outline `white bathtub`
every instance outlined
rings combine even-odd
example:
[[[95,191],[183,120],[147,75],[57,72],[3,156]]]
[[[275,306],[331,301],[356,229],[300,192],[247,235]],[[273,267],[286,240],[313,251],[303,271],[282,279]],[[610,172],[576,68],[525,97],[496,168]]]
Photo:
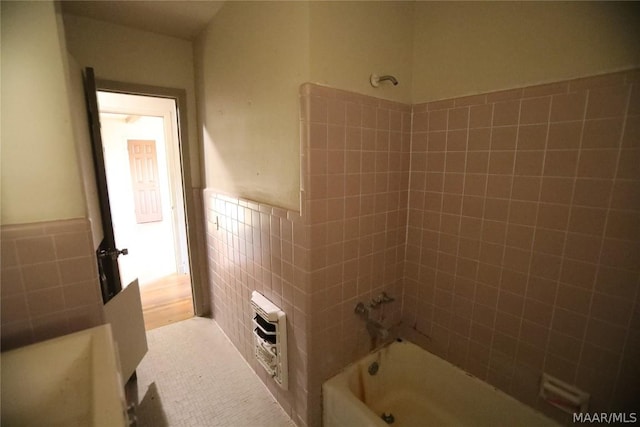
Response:
[[[349,366],[341,373],[323,383],[323,427],[389,426],[381,417],[383,413],[393,415],[394,421],[391,426],[487,426],[558,426],[558,424],[488,384],[481,381],[449,363],[407,341],[393,343]],[[379,369],[375,375],[369,375],[368,368],[374,362],[378,362]]]

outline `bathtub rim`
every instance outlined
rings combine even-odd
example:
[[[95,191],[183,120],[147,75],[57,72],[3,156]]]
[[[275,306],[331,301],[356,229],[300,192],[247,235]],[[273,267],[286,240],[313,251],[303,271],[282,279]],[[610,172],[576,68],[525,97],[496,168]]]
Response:
[[[427,349],[406,338],[398,337],[371,351],[357,360],[350,363],[322,384],[323,422],[324,427],[328,409],[325,398],[327,391],[337,392],[333,395],[340,398],[341,403],[352,405],[351,408],[366,416],[358,417],[367,423],[356,425],[377,426],[387,426],[366,403],[361,400],[350,386],[350,376],[363,367],[377,360],[379,353],[397,344],[408,347],[412,351],[418,351],[425,354],[425,356],[431,358],[433,362],[441,368],[452,369],[456,374],[478,383],[489,391],[500,395],[500,399],[505,399],[520,406],[532,416],[541,418],[545,423],[544,425],[561,427],[562,423],[538,409],[521,401],[514,396],[486,381],[474,375]],[[339,418],[332,414],[332,418]]]

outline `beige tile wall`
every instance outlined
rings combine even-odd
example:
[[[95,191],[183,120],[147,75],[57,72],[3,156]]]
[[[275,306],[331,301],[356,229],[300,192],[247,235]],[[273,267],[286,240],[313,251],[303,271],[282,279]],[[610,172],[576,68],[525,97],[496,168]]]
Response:
[[[311,320],[310,399],[311,420],[320,420],[321,383],[348,364],[360,358],[370,350],[371,342],[362,319],[353,312],[359,301],[366,303],[384,291],[396,298],[394,302],[374,312],[374,317],[388,327],[399,323],[400,315],[406,227],[411,115],[411,106],[311,84],[301,86],[301,100],[303,216],[309,229]]]
[[[347,364],[369,351],[370,342],[363,323],[352,311],[358,301],[367,302],[384,290],[398,300],[376,314],[388,326],[399,323],[400,315],[409,171],[410,107],[368,97],[309,84],[301,88],[302,215],[275,207],[226,197],[206,189],[208,239],[211,289],[214,317],[261,376],[263,371],[255,364],[251,346],[251,316],[249,302],[251,290],[258,290],[292,315],[294,363],[290,367],[296,386],[288,393],[282,393],[269,379],[264,381],[299,425],[321,425],[321,383]],[[311,348],[320,349],[310,358]]]
[[[299,213],[248,201],[235,199],[205,189],[204,197],[206,210],[209,277],[213,317],[267,386],[284,409],[298,425],[307,425],[307,350],[308,280],[307,265],[308,261],[307,238]],[[253,314],[250,304],[252,290],[257,290],[287,313],[289,374],[289,391],[284,391],[269,377],[255,359],[253,345]]]
[[[540,372],[550,373],[591,393],[591,411],[629,410],[638,405],[640,369],[640,213],[640,72],[633,71],[417,105],[413,109],[412,156],[403,321],[424,336],[421,341],[432,351],[520,399],[560,419],[568,419],[536,398]]]
[[[95,257],[92,245],[90,225],[87,219],[74,219],[21,225],[6,225],[1,227],[1,268],[0,272],[1,288],[1,343],[3,351],[98,325],[103,323],[102,308]]]

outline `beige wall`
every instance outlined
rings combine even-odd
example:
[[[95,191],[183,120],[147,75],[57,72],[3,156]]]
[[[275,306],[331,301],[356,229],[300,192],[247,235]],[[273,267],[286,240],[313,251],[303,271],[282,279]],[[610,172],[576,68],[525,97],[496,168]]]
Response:
[[[299,138],[297,89],[300,83],[310,81],[394,100],[420,102],[629,68],[640,64],[639,31],[634,26],[639,16],[636,3],[503,3],[379,2],[243,3],[226,4],[197,44],[202,105],[202,130],[207,174],[206,184],[241,196],[293,209],[299,208]],[[12,105],[3,113],[3,221],[11,222],[82,216],[85,210],[73,148],[71,142],[68,107],[51,109],[48,102],[26,103],[24,93],[37,90],[41,102],[48,93],[52,103],[65,102],[64,64],[59,53],[65,42],[59,38],[52,4],[29,5],[3,3],[3,105]],[[65,16],[68,49],[81,65],[95,67],[97,77],[137,83],[186,88],[188,98],[190,147],[193,185],[200,185],[192,51],[190,42],[85,18]],[[28,126],[28,139],[20,117],[31,116],[41,108],[49,125],[60,128],[53,140],[46,126]],[[400,81],[399,87],[370,88],[367,77],[371,72],[394,74]],[[31,197],[43,200],[47,208],[34,210],[24,195],[27,187]],[[30,170],[47,170],[46,177],[32,174]],[[28,155],[31,168],[22,167]],[[25,25],[15,25],[27,16]],[[28,65],[30,74],[21,71]]]
[[[542,83],[627,69],[640,65],[640,8],[637,3],[557,2],[417,2],[415,12],[413,74],[413,102],[416,103]]]
[[[308,2],[233,2],[225,5],[197,41],[195,49],[198,93],[202,98],[199,104],[201,135],[204,146],[204,157],[207,187],[215,188],[233,195],[299,211],[299,129],[298,86],[309,79],[308,21]]]
[[[411,97],[412,22],[413,2],[360,2],[238,2],[225,5],[196,43],[198,92],[202,94],[200,109],[207,186],[238,196],[294,210],[299,210],[299,125],[298,86],[309,81],[393,100],[409,101]],[[371,87],[369,77],[371,73],[395,75],[401,83],[396,88],[384,83],[378,90]]]
[[[67,90],[64,36],[60,34],[53,2],[2,2],[2,139],[1,182],[2,225],[85,217],[85,201],[77,161]]]
[[[402,2],[311,2],[307,3],[239,2],[225,5],[196,44],[198,90],[202,95],[201,122],[207,186],[241,197],[292,209],[299,207],[298,107],[294,88],[307,81],[400,102],[415,103],[523,86],[631,68],[640,64],[640,32],[634,26],[639,16],[637,5],[626,3]],[[395,75],[401,83],[396,87],[386,84],[375,90],[369,83],[370,73]]]
[[[164,36],[92,19],[64,14],[64,23],[68,51],[82,67],[94,67],[96,78],[138,84],[184,89],[187,93],[188,131],[192,185],[198,188],[201,184],[200,155],[197,134],[192,42],[172,37]]]
[[[412,98],[412,55],[413,39],[412,24],[415,4],[411,2],[311,2],[310,14],[311,82],[396,101],[410,102]],[[384,83],[378,88],[372,88],[368,77],[373,73],[380,75],[391,74],[398,79],[399,85],[394,87],[389,83]]]

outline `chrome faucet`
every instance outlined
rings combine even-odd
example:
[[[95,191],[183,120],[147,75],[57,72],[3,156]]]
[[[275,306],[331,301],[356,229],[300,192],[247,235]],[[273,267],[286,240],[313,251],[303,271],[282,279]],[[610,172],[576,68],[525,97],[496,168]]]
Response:
[[[386,292],[381,292],[377,297],[373,298],[370,304],[371,309],[372,308],[376,308],[380,305],[389,303],[395,301],[395,298],[390,297]]]
[[[382,292],[381,294],[371,300],[369,304],[365,306],[363,302],[358,302],[354,310],[354,312],[366,322],[366,328],[372,341],[372,347],[375,347],[375,342],[379,339],[386,340],[389,335],[389,329],[385,327],[378,321],[371,318],[371,309],[375,309],[381,305],[393,302],[395,299],[386,294],[386,292]]]
[[[391,297],[385,292],[381,292],[379,295],[371,300],[368,305],[365,306],[365,304],[361,302],[358,302],[355,308],[354,312],[364,318],[368,318],[370,309],[374,309],[381,305],[390,303],[396,300],[392,297]]]

